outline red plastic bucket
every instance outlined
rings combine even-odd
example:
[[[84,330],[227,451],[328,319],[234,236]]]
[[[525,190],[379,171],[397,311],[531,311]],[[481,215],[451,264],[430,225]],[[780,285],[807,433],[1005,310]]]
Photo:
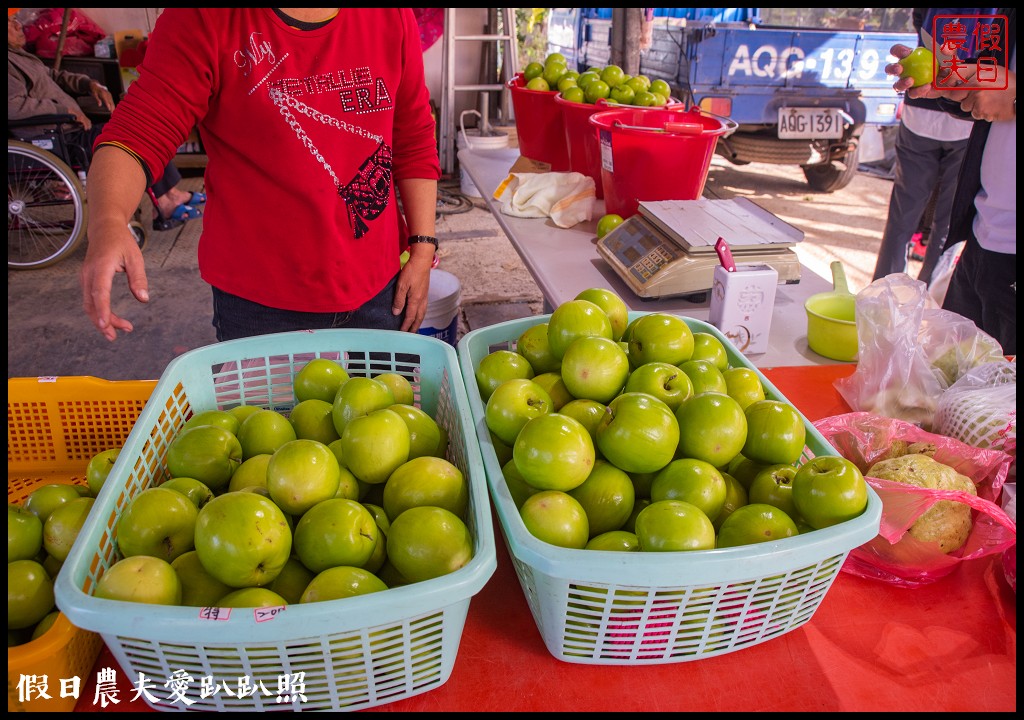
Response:
[[[540,91],[527,89],[521,72],[505,84],[510,91],[516,123],[516,131],[521,155],[532,160],[548,163],[552,171],[565,172],[570,170],[568,151],[565,143],[563,114],[554,101],[559,91]]]
[[[636,108],[607,110],[590,115],[588,121],[593,128],[600,147],[602,167],[601,172],[606,212],[628,217],[636,213],[639,201],[674,200],[694,200],[701,197],[718,137],[734,130],[735,124],[728,120],[702,112],[698,107],[686,112],[680,104],[679,109],[662,109]]]
[[[617,106],[612,106],[603,100],[593,104],[566,101],[559,95],[554,99],[563,116],[565,141],[568,151],[569,167],[571,171],[590,176],[595,180],[597,198],[603,198],[600,147],[595,130],[588,121],[591,115]]]
[[[620,104],[600,99],[595,103],[582,103],[566,101],[560,94],[555,99],[555,104],[562,110],[570,168],[574,172],[588,175],[594,179],[596,186],[596,196],[601,199],[604,195],[601,171],[601,157],[600,146],[597,135],[589,121],[590,116],[598,112],[624,107]],[[661,109],[673,107],[682,103],[671,102]]]

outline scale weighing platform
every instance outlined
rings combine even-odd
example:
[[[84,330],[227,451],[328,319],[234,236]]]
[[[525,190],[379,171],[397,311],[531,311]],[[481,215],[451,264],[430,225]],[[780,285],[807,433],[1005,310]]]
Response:
[[[792,247],[803,239],[805,233],[745,198],[702,200],[639,202],[639,211],[596,242],[598,252],[639,298],[651,299],[704,294],[713,287],[714,268],[720,264],[714,245],[720,236],[725,238],[737,264],[769,264],[778,272],[779,283],[794,284],[800,282],[800,262]]]

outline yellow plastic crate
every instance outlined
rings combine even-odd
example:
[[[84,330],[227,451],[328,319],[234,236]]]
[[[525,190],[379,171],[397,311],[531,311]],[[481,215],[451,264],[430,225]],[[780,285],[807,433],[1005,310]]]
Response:
[[[156,381],[107,381],[92,377],[50,377],[46,378],[12,378],[8,380],[8,503],[22,504],[36,488],[50,483],[85,484],[85,469],[91,457],[102,450],[123,445],[144,405],[155,387]],[[77,701],[74,697],[61,697],[61,680],[77,676],[84,688],[103,643],[99,634],[76,628],[62,613],[49,631],[34,641],[8,649],[8,711],[71,712]],[[33,692],[24,701],[18,686],[24,676],[46,677],[46,698]]]

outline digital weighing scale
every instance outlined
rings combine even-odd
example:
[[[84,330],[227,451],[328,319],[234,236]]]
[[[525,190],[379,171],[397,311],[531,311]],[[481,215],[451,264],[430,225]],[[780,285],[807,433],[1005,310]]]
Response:
[[[805,233],[745,198],[716,200],[702,199],[687,201],[639,202],[639,211],[596,242],[599,253],[639,297],[649,299],[702,294],[712,289],[714,269],[720,262],[714,247],[719,236],[725,238],[737,264],[769,264],[778,272],[779,283],[794,284],[800,282],[800,262],[792,247],[803,239]]]

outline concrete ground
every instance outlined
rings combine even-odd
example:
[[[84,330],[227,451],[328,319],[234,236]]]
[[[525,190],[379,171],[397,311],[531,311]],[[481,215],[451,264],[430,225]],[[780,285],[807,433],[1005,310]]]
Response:
[[[52,268],[8,272],[8,377],[89,375],[110,380],[156,379],[172,359],[188,350],[215,342],[209,287],[199,278],[196,266],[196,248],[203,222],[197,219],[169,232],[150,232],[145,252],[152,301],[143,306],[129,296],[123,275],[115,279],[115,307],[135,324],[135,331],[110,344],[92,326],[82,310],[78,273],[85,251],[84,247]],[[861,172],[846,189],[831,195],[810,192],[799,169],[755,164],[737,167],[715,157],[707,181],[719,197],[745,196],[801,229],[807,236],[797,249],[803,263],[823,277],[830,278],[830,261],[842,260],[852,292],[869,285],[887,211],[891,180]],[[464,200],[456,177],[442,182],[452,201],[440,204],[436,231],[441,243],[440,268],[456,275],[461,283],[460,333],[510,319],[540,314],[543,306],[540,291],[482,200]],[[183,188],[202,189],[202,176],[185,177]],[[144,220],[151,229],[151,214],[146,210]]]

